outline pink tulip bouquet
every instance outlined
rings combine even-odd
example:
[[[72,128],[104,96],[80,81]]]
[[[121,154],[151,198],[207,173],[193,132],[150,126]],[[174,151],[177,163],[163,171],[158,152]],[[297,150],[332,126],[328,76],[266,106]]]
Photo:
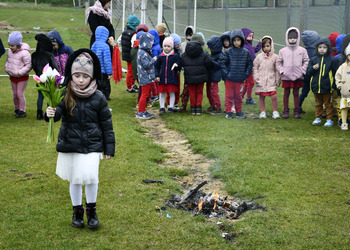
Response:
[[[52,69],[47,63],[43,70],[43,74],[39,76],[35,75],[33,76],[34,80],[38,85],[35,89],[41,91],[43,95],[45,100],[47,101],[48,105],[54,108],[58,105],[63,98],[62,92],[64,91],[65,87],[59,88],[59,84],[63,83],[64,77],[60,75],[56,69]],[[49,118],[49,123],[47,139],[47,143],[51,143],[55,141],[53,125],[54,123],[54,118]]]

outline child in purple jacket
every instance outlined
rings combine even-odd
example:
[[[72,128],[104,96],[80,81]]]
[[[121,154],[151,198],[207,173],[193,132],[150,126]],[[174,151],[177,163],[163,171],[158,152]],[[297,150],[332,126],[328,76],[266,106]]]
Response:
[[[255,53],[259,52],[261,48],[261,39],[255,48],[252,43],[254,36],[254,35],[253,31],[247,28],[243,28],[241,29],[244,35],[245,39],[244,48],[245,48],[250,52],[253,62],[255,58]],[[246,104],[250,105],[254,105],[258,104],[252,99],[252,90],[254,86],[254,81],[253,74],[252,74],[245,80],[243,88],[241,95],[243,99],[245,97],[244,96],[247,92],[247,95]]]

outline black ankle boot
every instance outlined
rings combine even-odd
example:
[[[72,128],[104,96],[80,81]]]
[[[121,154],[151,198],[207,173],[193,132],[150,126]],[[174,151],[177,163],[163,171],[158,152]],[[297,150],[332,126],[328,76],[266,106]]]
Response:
[[[42,120],[43,118],[43,111],[39,109],[37,111],[37,120]]]
[[[95,229],[99,227],[100,225],[96,212],[96,203],[86,203],[86,213],[88,221],[88,228],[93,229]]]
[[[197,106],[195,107],[196,109],[196,115],[202,115],[202,106]]]
[[[78,205],[80,206],[73,206],[73,213],[72,222],[72,226],[76,228],[84,228],[84,222],[83,218],[84,214],[84,209],[82,205]]]

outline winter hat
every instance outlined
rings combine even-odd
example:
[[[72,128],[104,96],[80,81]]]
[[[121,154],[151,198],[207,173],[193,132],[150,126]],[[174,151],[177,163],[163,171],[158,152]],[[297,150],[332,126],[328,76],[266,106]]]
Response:
[[[128,18],[128,26],[129,26],[136,31],[136,27],[140,24],[140,20],[139,19],[136,15],[130,15]]]
[[[159,34],[164,34],[167,28],[166,24],[165,23],[162,23],[158,24],[155,28]]]
[[[330,40],[332,48],[333,47],[337,46],[336,45],[336,39],[339,35],[339,33],[335,32],[331,33],[328,37],[329,41]]]
[[[290,30],[288,34],[288,39],[294,38],[298,38],[298,34],[296,30]]]
[[[72,75],[75,73],[83,73],[89,75],[92,79],[94,70],[93,65],[93,60],[89,53],[83,52],[75,59],[72,65],[71,73]]]
[[[171,37],[166,37],[163,42],[163,47],[166,45],[171,46],[169,47],[174,48],[174,39]]]
[[[21,33],[17,31],[13,31],[15,32],[11,32],[8,39],[8,42],[13,44],[16,45],[21,45],[22,39],[23,37]]]
[[[147,26],[148,25],[143,24],[139,24],[137,27],[137,31],[136,29],[137,32],[141,31],[148,32],[149,30]]]
[[[174,33],[173,33],[169,36],[173,38],[174,42],[174,46],[181,44],[181,38],[178,34]]]
[[[138,31],[136,35],[136,39],[139,39],[141,34],[145,32],[143,31]]]
[[[204,45],[204,40],[202,36],[203,35],[201,35],[197,33],[196,33],[191,37],[191,41],[194,42],[198,42],[202,45]]]

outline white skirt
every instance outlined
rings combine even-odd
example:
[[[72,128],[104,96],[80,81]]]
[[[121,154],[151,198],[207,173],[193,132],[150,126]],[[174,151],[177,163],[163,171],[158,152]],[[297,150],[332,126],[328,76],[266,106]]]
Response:
[[[103,157],[102,153],[95,152],[86,154],[76,153],[65,153],[59,152],[57,160],[56,170],[56,174],[63,180],[68,180],[72,184],[80,184],[84,185],[89,184],[98,184],[99,180],[98,178],[99,170],[99,162]]]

